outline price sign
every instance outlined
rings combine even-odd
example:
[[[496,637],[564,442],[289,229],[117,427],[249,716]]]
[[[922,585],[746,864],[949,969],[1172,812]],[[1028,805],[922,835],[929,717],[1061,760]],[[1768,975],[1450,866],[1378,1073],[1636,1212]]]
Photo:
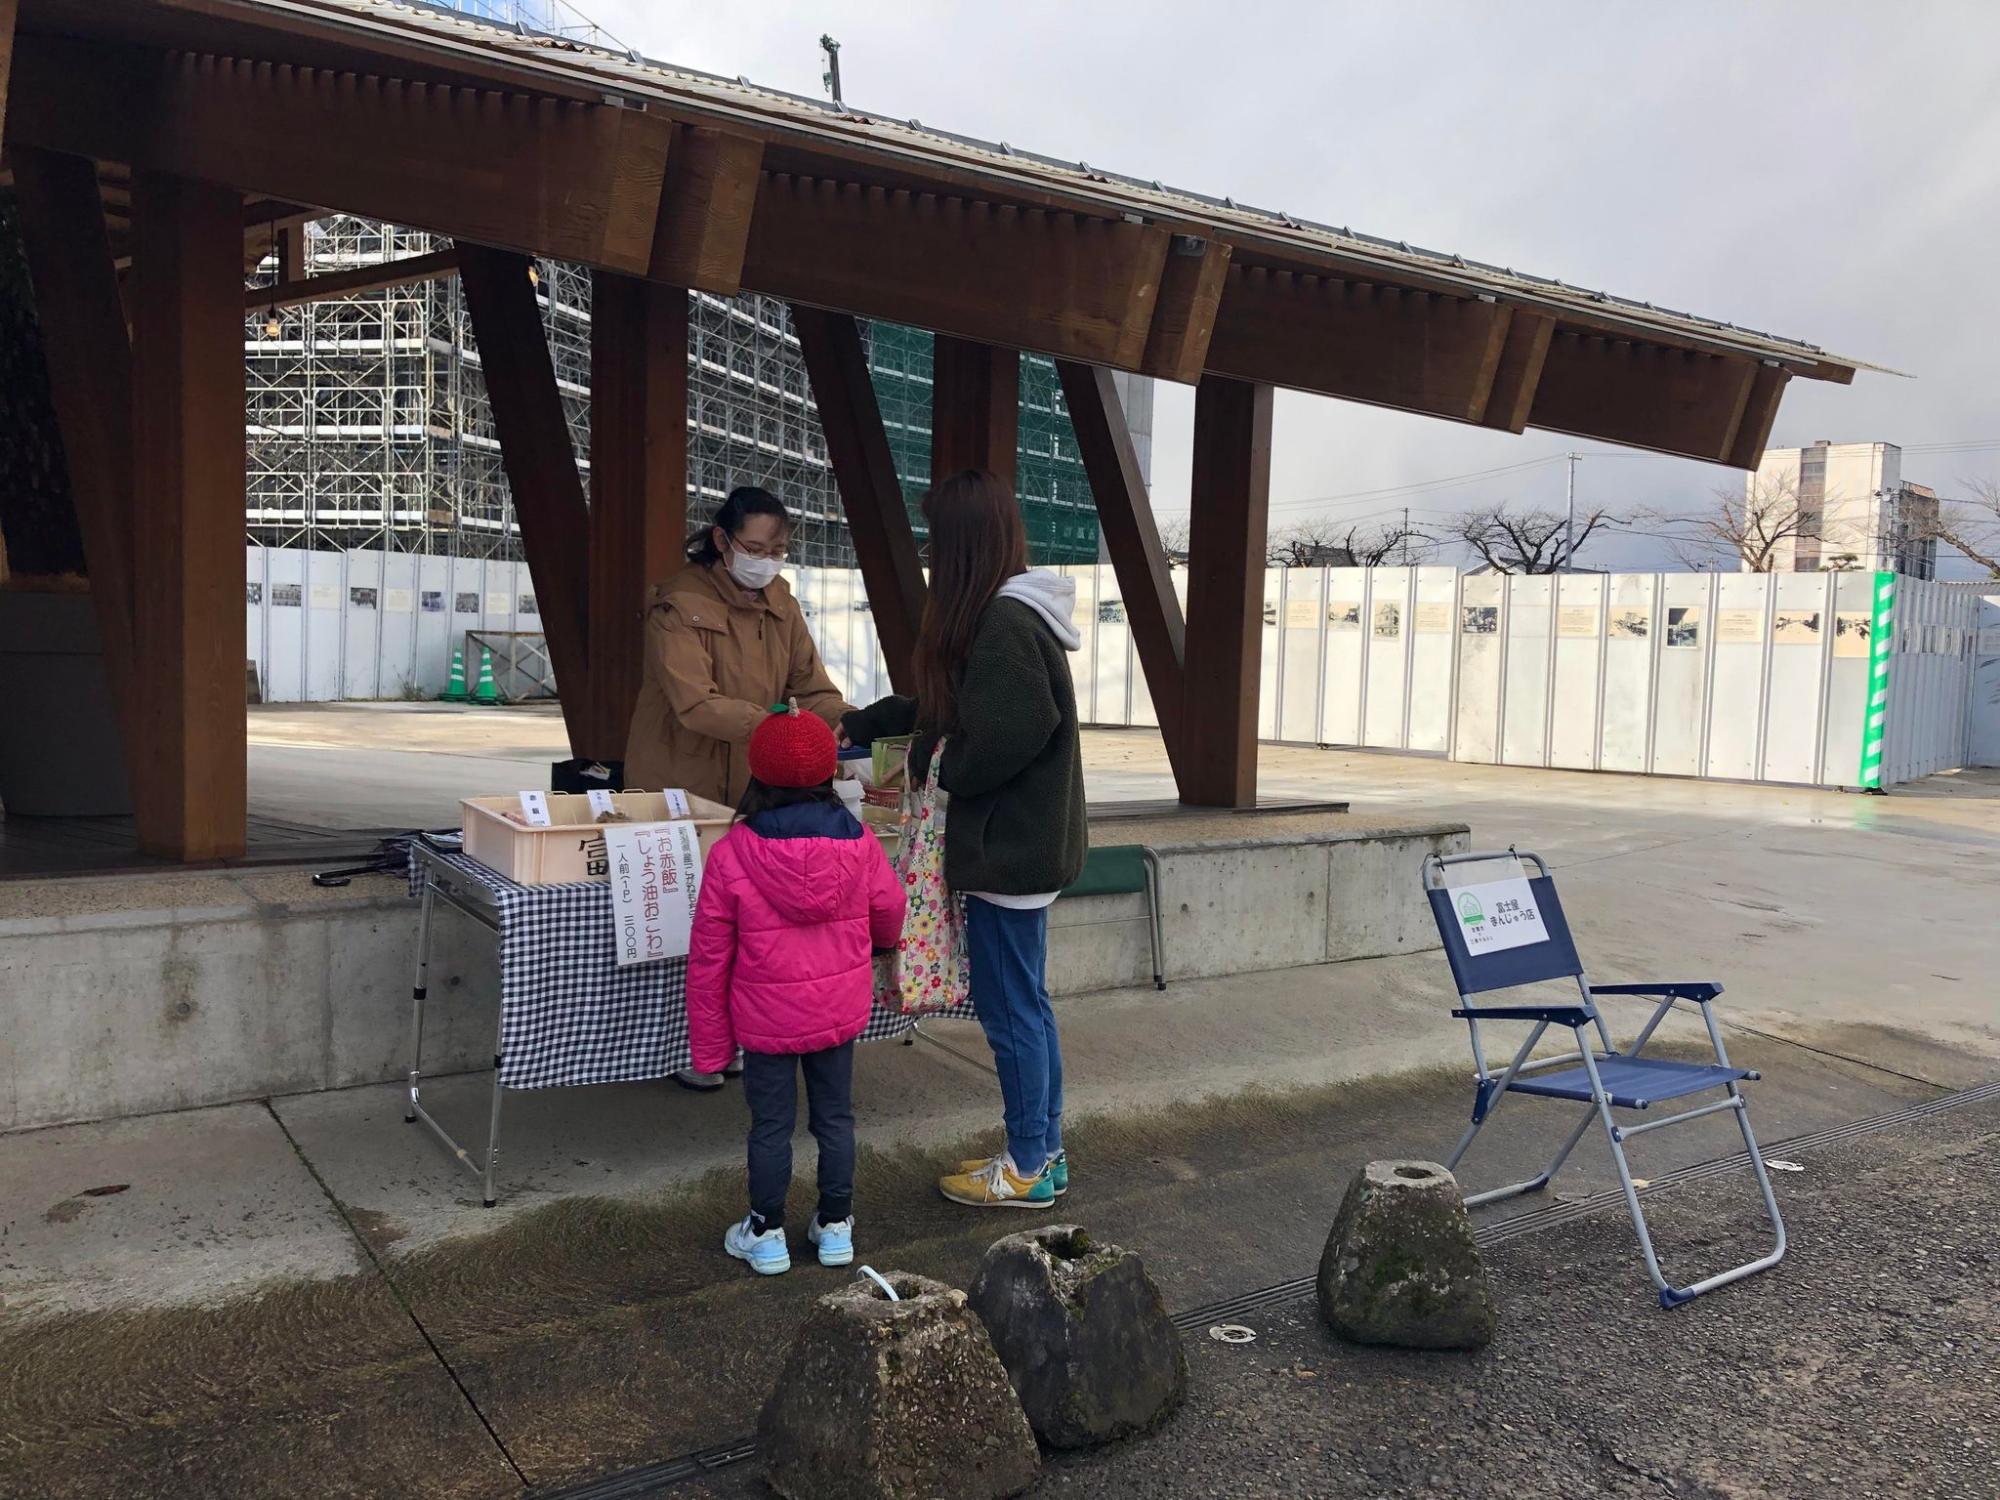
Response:
[[[552,822],[546,799],[546,794],[540,791],[521,791],[519,795],[522,811],[529,826],[538,827],[550,827]]]
[[[698,830],[691,821],[605,826],[611,892],[616,960],[619,967],[687,955],[701,876],[701,855]]]
[[[590,810],[593,816],[612,813],[616,811],[613,795],[610,791],[602,789],[589,789],[586,793]]]

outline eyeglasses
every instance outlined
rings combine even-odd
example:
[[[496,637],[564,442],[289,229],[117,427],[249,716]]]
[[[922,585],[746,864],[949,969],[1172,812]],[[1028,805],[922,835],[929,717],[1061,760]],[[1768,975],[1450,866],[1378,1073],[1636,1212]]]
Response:
[[[764,545],[746,541],[738,537],[730,537],[730,546],[747,557],[781,562],[788,559],[788,546],[783,543]]]

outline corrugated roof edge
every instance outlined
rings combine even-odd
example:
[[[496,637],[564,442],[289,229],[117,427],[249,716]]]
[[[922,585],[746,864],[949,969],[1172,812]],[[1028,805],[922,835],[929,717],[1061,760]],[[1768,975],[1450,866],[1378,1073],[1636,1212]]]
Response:
[[[760,85],[741,75],[733,78],[549,34],[531,32],[424,0],[303,0],[314,10],[414,21],[413,31],[441,28],[477,33],[481,44],[512,55],[528,44],[538,58],[557,65],[602,62],[592,76],[634,83],[628,70],[639,69],[654,78],[767,100],[820,116],[822,121],[952,144],[1014,170],[1026,164],[1059,175],[1062,189],[1089,198],[1093,187],[1118,186],[1137,196],[1197,206],[1222,229],[1230,225],[1306,252],[1365,255],[1391,268],[1400,263],[1416,274],[1438,276],[1490,291],[1512,291],[1536,301],[1660,331],[1734,346],[1741,353],[1895,375],[1904,372],[1830,352],[1812,343],[1480,261],[1253,206],[1030,151],[824,99]],[[280,0],[250,0],[269,9],[289,8]]]

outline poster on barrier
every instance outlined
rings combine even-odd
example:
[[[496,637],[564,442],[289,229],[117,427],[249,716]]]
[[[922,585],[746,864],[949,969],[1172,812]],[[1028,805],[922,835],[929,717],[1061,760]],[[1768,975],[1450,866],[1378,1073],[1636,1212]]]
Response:
[[[689,954],[692,919],[698,899],[702,865],[698,829],[692,821],[604,826],[609,867],[616,961],[620,968]]]

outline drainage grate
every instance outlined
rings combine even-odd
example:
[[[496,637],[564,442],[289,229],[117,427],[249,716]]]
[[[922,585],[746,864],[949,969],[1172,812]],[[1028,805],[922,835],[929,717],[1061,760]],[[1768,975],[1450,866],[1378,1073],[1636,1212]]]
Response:
[[[628,1470],[561,1490],[541,1492],[538,1500],[642,1500],[708,1472],[732,1466],[755,1456],[755,1439],[747,1436],[732,1442],[707,1448],[660,1463]]]
[[[700,1475],[748,1460],[755,1455],[755,1437],[747,1437],[561,1490],[540,1492],[536,1500],[641,1500]],[[2000,1099],[2000,1080],[1764,1146],[1766,1157],[1795,1155],[1823,1149],[1872,1132],[1925,1120],[1955,1109]],[[1610,1189],[1570,1202],[1550,1205],[1476,1228],[1475,1239],[1482,1248],[1535,1233],[1612,1208],[1623,1208],[1622,1190]],[[1314,1293],[1316,1277],[1297,1278],[1186,1311],[1172,1318],[1182,1332],[1230,1321],[1251,1312],[1300,1300]],[[1642,1198],[1748,1168],[1748,1153],[1739,1152],[1664,1173],[1640,1191]]]

